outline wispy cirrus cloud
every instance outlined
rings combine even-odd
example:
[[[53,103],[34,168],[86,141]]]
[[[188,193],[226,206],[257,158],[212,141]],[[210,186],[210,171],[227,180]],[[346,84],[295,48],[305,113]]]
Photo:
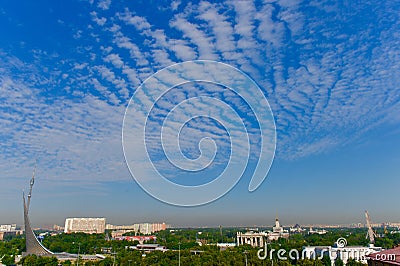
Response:
[[[399,21],[394,2],[372,8],[369,1],[361,4],[365,9],[354,7],[352,3],[332,4],[318,2],[268,1],[262,2],[232,1],[188,3],[175,1],[160,20],[132,6],[125,8],[105,0],[92,3],[87,14],[87,25],[74,25],[72,37],[80,41],[74,56],[61,51],[56,59],[49,59],[49,54],[37,53],[37,61],[30,63],[4,52],[0,63],[2,148],[2,161],[16,168],[36,157],[52,167],[49,175],[75,178],[77,173],[88,178],[102,180],[115,175],[115,169],[123,169],[120,136],[123,114],[130,97],[141,82],[160,69],[176,62],[198,59],[218,60],[240,68],[255,80],[263,89],[275,116],[278,134],[278,158],[296,159],[323,152],[360,140],[369,132],[387,124],[400,123],[398,86],[399,82]],[[190,129],[191,134],[209,129]],[[25,170],[22,174],[10,173],[6,175],[27,175]],[[51,66],[57,60],[57,69]],[[199,105],[202,109],[211,107]],[[190,146],[190,139],[184,144]]]
[[[78,182],[82,180],[95,180],[99,182],[106,181],[110,178],[120,179],[125,177],[111,174],[118,169],[124,169],[123,158],[116,147],[120,146],[120,140],[113,137],[119,133],[124,109],[109,104],[92,95],[82,97],[68,98],[64,96],[47,98],[43,93],[46,86],[53,84],[55,80],[43,79],[39,71],[33,66],[28,65],[16,58],[3,53],[0,63],[1,68],[0,87],[2,96],[0,97],[2,117],[0,121],[2,130],[0,136],[2,149],[1,158],[1,171],[5,177],[18,179],[30,176],[35,159],[38,159],[38,168],[48,170],[41,174],[41,178],[63,181],[68,180]],[[21,72],[30,77],[31,82],[27,81],[20,77]],[[111,170],[106,175],[107,169]],[[94,82],[95,86],[101,86]]]
[[[346,8],[330,5],[311,3],[310,7],[315,8],[311,12],[298,1],[289,3],[282,1],[260,4],[244,1],[231,1],[216,3],[203,1],[196,5],[190,4],[180,5],[181,12],[171,14],[168,27],[181,33],[169,36],[164,25],[152,24],[149,19],[126,10],[116,15],[125,25],[134,27],[142,42],[148,45],[136,49],[138,62],[147,61],[155,66],[154,71],[162,67],[181,60],[196,59],[221,60],[241,68],[252,77],[264,88],[276,117],[280,144],[278,148],[279,156],[287,158],[297,158],[325,151],[349,141],[349,134],[361,136],[381,123],[393,116],[392,108],[398,109],[398,99],[393,81],[397,79],[384,69],[399,69],[395,58],[385,62],[381,60],[383,53],[398,57],[395,47],[399,39],[390,34],[399,25],[394,20],[392,24],[380,24],[386,12],[377,13],[376,23],[359,23],[357,30],[346,26],[356,17],[362,20],[362,14],[355,10],[353,14],[342,12]],[[129,33],[120,29],[119,34],[124,36]],[[320,20],[320,14],[325,15],[325,20]],[[377,34],[387,35],[384,39]]]

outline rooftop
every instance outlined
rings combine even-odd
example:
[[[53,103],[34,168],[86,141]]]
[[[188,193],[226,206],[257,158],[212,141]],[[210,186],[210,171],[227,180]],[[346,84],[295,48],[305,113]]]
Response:
[[[379,252],[374,253],[367,256],[367,258],[371,260],[378,261],[386,262],[393,265],[400,265],[400,246],[397,246],[397,247]]]

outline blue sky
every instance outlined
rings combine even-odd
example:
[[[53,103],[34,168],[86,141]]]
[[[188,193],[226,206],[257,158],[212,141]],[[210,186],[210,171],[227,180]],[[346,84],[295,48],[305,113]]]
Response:
[[[62,224],[67,216],[104,216],[113,224],[125,224],[144,221],[164,221],[176,225],[271,225],[277,212],[283,223],[346,223],[363,221],[363,210],[368,209],[375,221],[400,221],[399,196],[400,134],[400,91],[399,87],[400,5],[397,1],[205,1],[83,1],[3,1],[0,6],[0,193],[0,223],[22,223],[21,191],[27,188],[34,164],[37,158],[37,176],[32,204],[32,222],[38,224]],[[141,83],[155,72],[174,63],[197,59],[215,60],[234,66],[250,76],[264,92],[275,118],[277,137],[276,156],[268,177],[255,192],[247,192],[250,176],[245,175],[234,189],[217,201],[200,207],[185,208],[168,205],[149,196],[134,182],[126,165],[121,142],[122,121],[130,98]],[[202,122],[204,126],[196,129],[206,135],[222,128]],[[208,177],[199,175],[200,180]]]

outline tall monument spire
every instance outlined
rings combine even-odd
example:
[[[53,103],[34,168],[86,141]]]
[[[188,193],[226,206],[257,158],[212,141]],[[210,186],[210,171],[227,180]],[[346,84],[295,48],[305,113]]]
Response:
[[[26,202],[25,194],[23,191],[23,196],[24,218],[25,231],[26,241],[26,252],[22,255],[28,255],[33,254],[41,256],[45,255],[49,255],[53,254],[53,253],[44,247],[39,241],[33,231],[31,227],[29,218],[28,213],[32,190],[34,182],[34,179],[36,167],[36,163],[35,162],[35,167],[32,178],[30,182],[30,190],[28,196],[28,201]]]
[[[29,211],[30,202],[32,194],[32,188],[33,188],[36,169],[37,164],[37,160],[36,159],[35,164],[32,176],[30,183],[30,188],[28,196],[27,209]]]

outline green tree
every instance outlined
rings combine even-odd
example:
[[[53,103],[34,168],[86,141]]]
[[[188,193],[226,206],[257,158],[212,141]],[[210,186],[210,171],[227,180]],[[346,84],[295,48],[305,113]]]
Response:
[[[329,256],[324,256],[322,259],[322,264],[323,262],[324,266],[331,266],[331,260]]]
[[[339,258],[338,257],[335,261],[335,266],[344,266],[344,265],[343,261]]]
[[[346,264],[348,266],[364,266],[366,265],[362,263],[354,260],[355,259],[349,259]]]
[[[104,260],[100,261],[98,265],[101,266],[112,266],[113,264],[113,259],[112,259],[109,257],[105,258]]]
[[[29,255],[24,257],[23,257],[20,262],[23,266],[33,266],[38,264],[36,264],[37,256],[35,255]]]
[[[13,256],[9,255],[4,255],[4,256],[1,261],[2,261],[3,264],[8,265],[6,266],[13,265],[15,262],[15,260]]]

